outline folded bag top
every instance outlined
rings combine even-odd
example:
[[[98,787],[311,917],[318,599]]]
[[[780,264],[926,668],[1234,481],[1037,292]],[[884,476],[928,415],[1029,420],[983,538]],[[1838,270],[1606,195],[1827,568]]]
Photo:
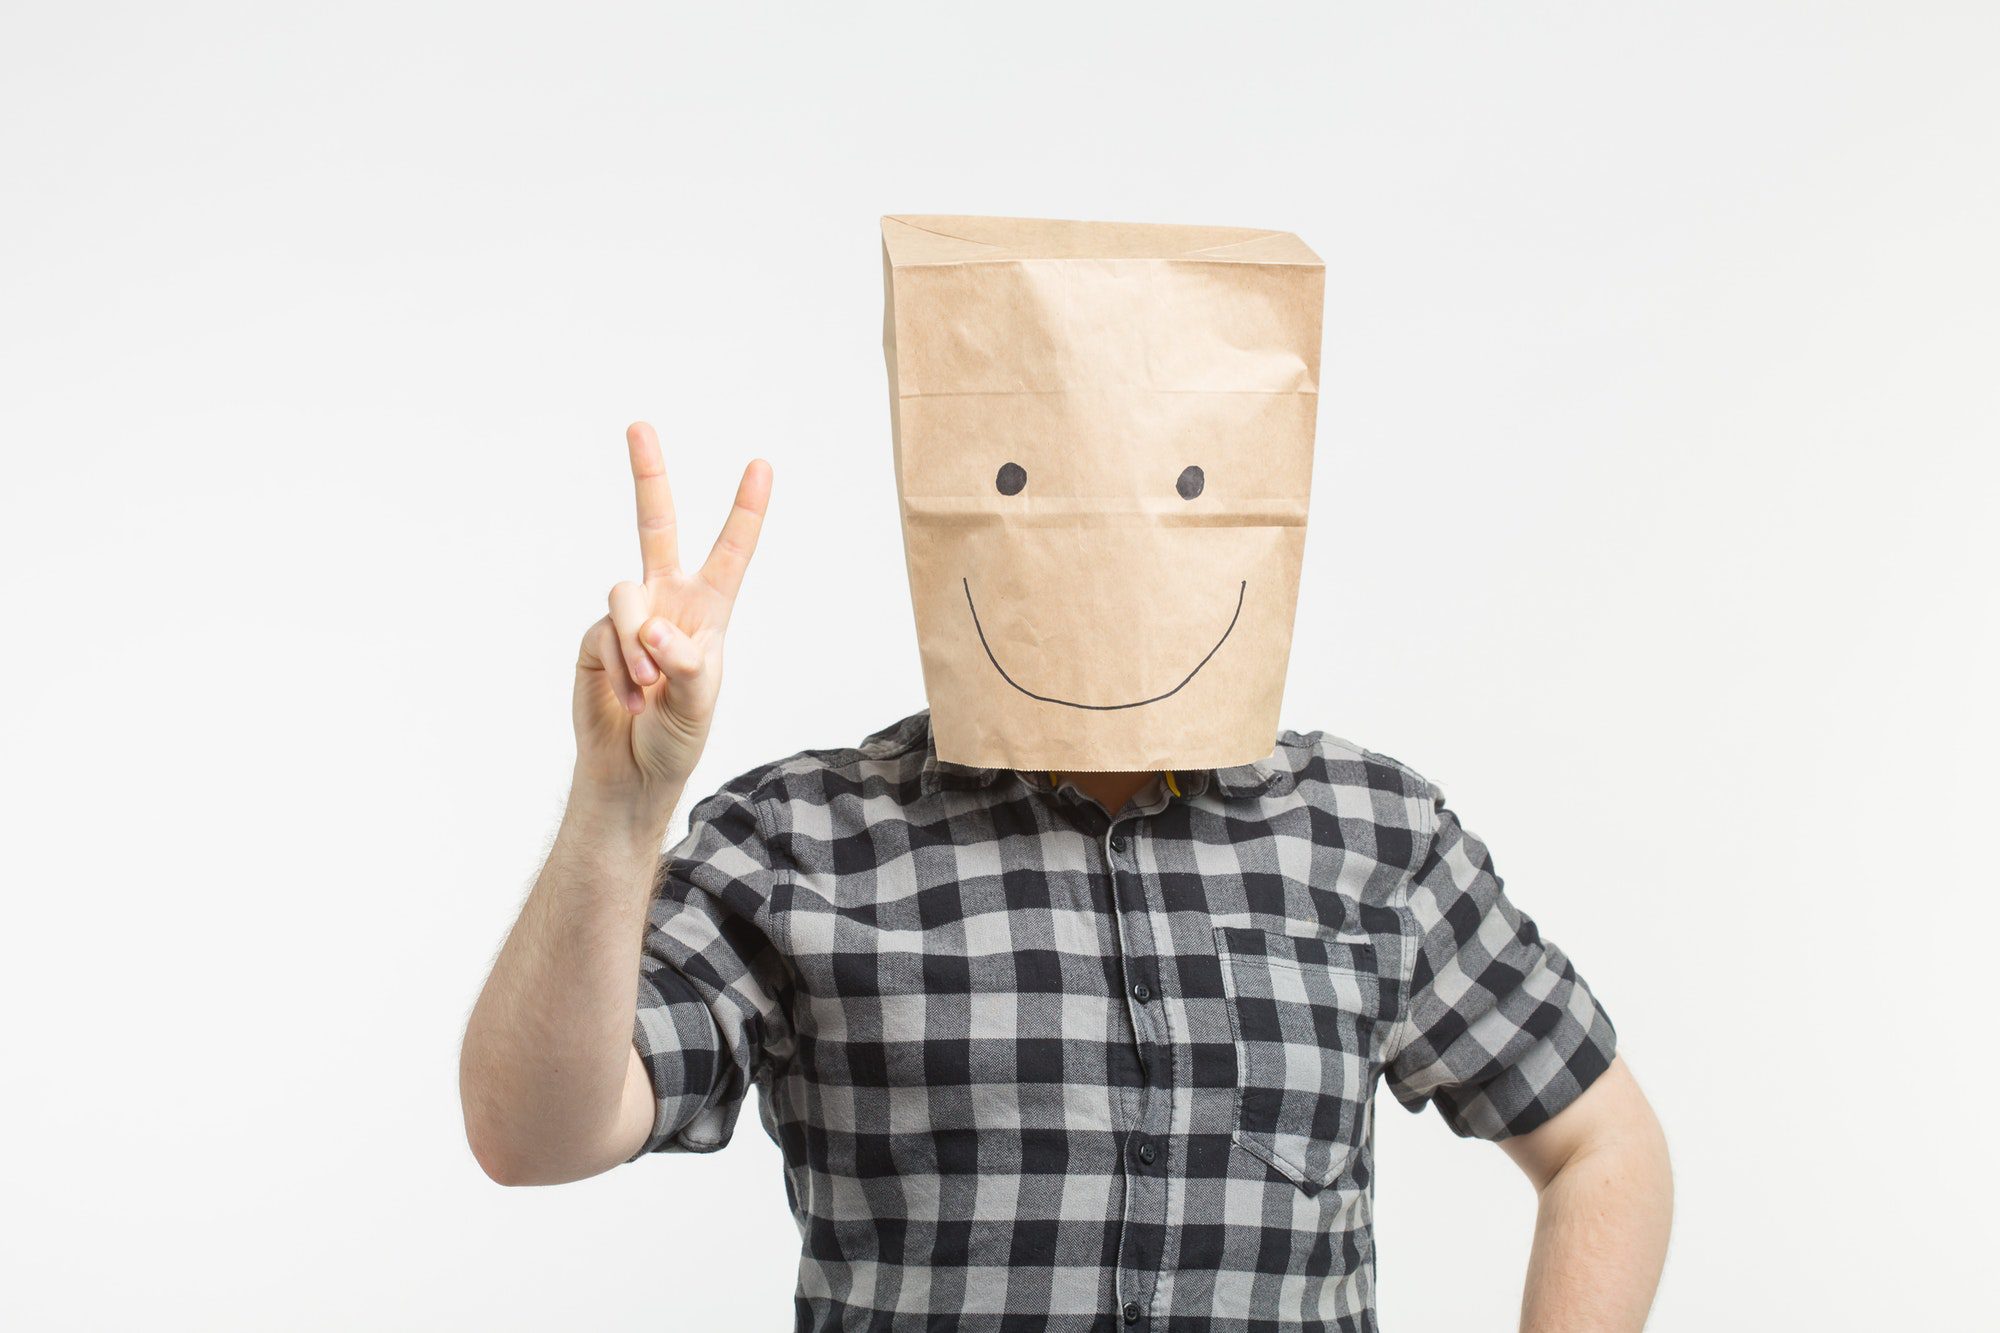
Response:
[[[1205,259],[1219,262],[1300,264],[1319,268],[1321,261],[1298,237],[1288,232],[1248,228],[939,215],[893,215],[882,218],[883,237],[897,266],[1034,259]]]

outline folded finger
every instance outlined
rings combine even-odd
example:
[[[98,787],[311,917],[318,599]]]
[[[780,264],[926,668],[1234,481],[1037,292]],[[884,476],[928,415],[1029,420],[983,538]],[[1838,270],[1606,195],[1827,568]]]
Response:
[[[704,659],[700,647],[675,625],[660,616],[646,621],[641,630],[640,638],[651,658],[669,679],[690,680],[701,671]]]
[[[642,586],[631,582],[622,582],[612,588],[609,598],[609,612],[627,671],[631,679],[641,686],[651,685],[658,679],[658,672],[653,661],[639,643],[638,632],[651,613],[651,600]]]
[[[596,667],[604,672],[607,683],[614,695],[629,712],[635,714],[643,711],[645,704],[643,692],[633,683],[620,648],[619,637],[608,617],[597,622],[586,640],[584,658],[594,658]]]

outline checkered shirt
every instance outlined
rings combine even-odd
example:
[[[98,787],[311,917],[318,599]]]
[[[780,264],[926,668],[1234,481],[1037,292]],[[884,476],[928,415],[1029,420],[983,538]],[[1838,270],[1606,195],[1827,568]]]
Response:
[[[688,836],[667,852],[644,943],[636,1037],[658,1104],[648,1151],[712,1151],[727,1144],[749,1087],[784,1158],[787,1192],[803,1241],[795,1305],[798,1330],[1159,1330],[1175,1333],[1376,1329],[1372,1225],[1373,1091],[1379,1075],[1410,1111],[1434,1103],[1456,1134],[1496,1140],[1535,1128],[1576,1098],[1612,1060],[1614,1028],[1569,960],[1504,894],[1486,852],[1430,783],[1399,763],[1320,733],[1286,732],[1259,763],[1157,779],[1114,819],[1075,788],[1042,775],[941,763],[921,712],[848,749],[806,752],[744,774],[693,807]]]

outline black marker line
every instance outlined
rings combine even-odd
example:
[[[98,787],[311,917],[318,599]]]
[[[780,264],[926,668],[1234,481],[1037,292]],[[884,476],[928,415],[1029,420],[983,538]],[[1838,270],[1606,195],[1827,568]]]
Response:
[[[1105,705],[1084,704],[1034,693],[1018,684],[999,663],[985,636],[969,588],[969,579],[961,578],[970,612],[982,645],[991,663],[1006,682],[1018,691],[1035,700],[1080,709],[1096,711],[1113,711],[1142,706],[1165,699],[1178,692],[1207,664],[1228,638],[1239,618],[1247,589],[1247,580],[1240,581],[1238,603],[1229,625],[1216,643],[1196,666],[1172,689],[1150,698],[1121,704]]]

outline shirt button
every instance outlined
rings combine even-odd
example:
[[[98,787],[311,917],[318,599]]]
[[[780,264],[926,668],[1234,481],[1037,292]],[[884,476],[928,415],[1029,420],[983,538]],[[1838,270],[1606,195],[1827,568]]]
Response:
[[[1139,1003],[1144,1003],[1150,1000],[1152,993],[1149,987],[1143,982],[1137,982],[1132,987],[1132,995]]]
[[[1141,1164],[1149,1166],[1155,1162],[1158,1154],[1154,1145],[1150,1142],[1141,1142],[1136,1149],[1136,1155]]]
[[[1122,1308],[1123,1321],[1127,1324],[1136,1324],[1141,1316],[1141,1309],[1137,1302],[1129,1301]]]
[[[1125,836],[1121,834],[1111,836],[1110,845],[1113,851],[1122,853],[1126,848],[1127,844],[1127,840]]]

